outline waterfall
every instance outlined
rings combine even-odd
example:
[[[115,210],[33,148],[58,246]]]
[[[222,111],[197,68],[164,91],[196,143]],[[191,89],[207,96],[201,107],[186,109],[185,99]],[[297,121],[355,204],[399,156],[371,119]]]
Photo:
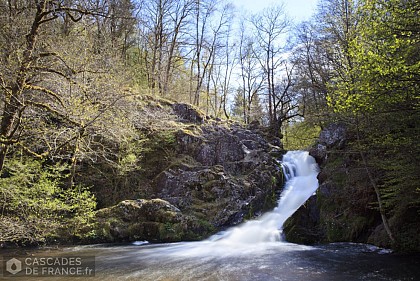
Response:
[[[210,238],[210,240],[228,246],[240,244],[252,244],[264,242],[270,242],[281,241],[282,228],[284,223],[308,198],[312,196],[318,187],[317,175],[319,170],[314,158],[305,151],[289,151],[284,155],[281,163],[286,180],[285,186],[281,194],[276,208],[272,211],[265,214],[259,218],[229,229]]]

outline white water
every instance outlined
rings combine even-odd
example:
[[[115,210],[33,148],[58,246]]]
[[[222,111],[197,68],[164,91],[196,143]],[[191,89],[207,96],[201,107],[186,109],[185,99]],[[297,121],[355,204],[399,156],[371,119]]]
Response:
[[[281,241],[282,228],[284,223],[300,206],[304,204],[309,197],[311,197],[318,187],[317,175],[319,170],[314,158],[305,151],[289,151],[283,156],[282,165],[286,179],[286,183],[283,191],[280,196],[277,206],[274,210],[265,214],[256,220],[249,221],[239,226],[231,228],[225,232],[217,234],[209,239],[209,240],[222,246],[239,246],[242,244],[251,244]]]

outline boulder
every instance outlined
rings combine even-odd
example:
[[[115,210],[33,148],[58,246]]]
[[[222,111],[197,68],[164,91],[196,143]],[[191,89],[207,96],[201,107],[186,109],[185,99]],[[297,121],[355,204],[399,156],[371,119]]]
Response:
[[[195,219],[185,215],[176,207],[164,200],[157,199],[146,200],[142,199],[136,200],[125,200],[114,206],[98,210],[96,214],[97,223],[96,230],[98,238],[101,242],[117,242],[126,241],[145,240],[153,242],[169,242],[173,241],[199,239],[200,233],[209,231]]]
[[[322,130],[320,134],[319,138],[316,144],[309,150],[309,154],[315,158],[316,162],[321,166],[328,157],[328,150],[340,150],[344,148],[347,138],[347,130],[344,124],[338,123],[332,123]]]
[[[322,164],[327,158],[327,149],[326,145],[318,143],[319,144],[314,145],[309,151],[309,154],[314,157],[316,161],[318,164]]]
[[[331,148],[334,147],[338,149],[342,149],[344,147],[346,139],[346,130],[347,132],[345,125],[344,125],[340,123],[332,123],[322,130],[319,137],[319,144],[326,146],[327,148]]]

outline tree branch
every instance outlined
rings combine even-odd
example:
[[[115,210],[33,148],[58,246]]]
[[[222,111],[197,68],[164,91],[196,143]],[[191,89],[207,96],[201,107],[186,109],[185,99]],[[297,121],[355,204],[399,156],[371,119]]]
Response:
[[[72,120],[67,116],[61,113],[54,109],[50,106],[48,104],[31,101],[26,101],[26,104],[43,109],[44,109],[64,119],[71,124],[75,126],[79,127],[83,126],[81,124],[73,120]]]
[[[40,91],[48,95],[53,97],[53,98],[59,102],[62,107],[65,107],[63,102],[58,94],[50,90],[43,87],[34,85],[26,84],[25,83],[24,88],[27,89],[36,91]]]

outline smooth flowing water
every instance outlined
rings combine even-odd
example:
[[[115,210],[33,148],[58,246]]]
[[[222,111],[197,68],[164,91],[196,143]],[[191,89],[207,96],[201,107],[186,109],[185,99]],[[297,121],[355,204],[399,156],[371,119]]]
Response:
[[[339,243],[316,246],[299,245],[282,241],[281,232],[284,221],[289,217],[314,193],[318,186],[317,178],[318,168],[313,158],[306,152],[288,152],[283,158],[282,165],[286,176],[287,182],[275,209],[257,219],[227,230],[201,242],[187,242],[167,244],[150,244],[141,241],[126,245],[95,245],[28,252],[26,256],[95,256],[96,262],[95,277],[84,277],[88,280],[140,280],[144,281],[195,280],[269,281],[274,280],[292,281],[339,280],[419,280],[420,272],[420,256],[404,256],[393,254],[389,251],[365,244]],[[13,277],[8,280],[78,280],[82,278],[58,277],[33,277]]]
[[[221,247],[241,246],[244,244],[252,244],[281,241],[281,237],[282,227],[284,223],[308,198],[312,196],[318,187],[318,183],[317,176],[318,172],[318,167],[313,157],[310,156],[308,152],[302,151],[289,151],[283,156],[282,165],[284,174],[286,178],[286,183],[278,201],[277,207],[272,211],[265,214],[259,219],[249,221],[237,227],[233,227],[225,232],[219,233],[209,239],[215,242],[212,246],[216,248]]]

